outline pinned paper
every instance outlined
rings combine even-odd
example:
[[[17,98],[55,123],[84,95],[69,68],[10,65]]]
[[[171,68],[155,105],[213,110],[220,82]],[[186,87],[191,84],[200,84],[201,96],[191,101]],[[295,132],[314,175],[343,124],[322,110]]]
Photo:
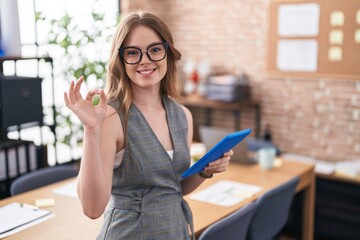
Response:
[[[355,32],[354,39],[355,43],[356,43],[360,44],[360,29],[357,29]]]
[[[283,4],[279,6],[278,13],[278,32],[280,36],[317,36],[319,32],[319,28],[320,8],[319,4],[315,3],[306,3],[302,4]]]
[[[356,14],[356,22],[359,26],[360,24],[360,10],[358,10]]]
[[[339,47],[331,47],[328,52],[328,57],[330,61],[341,61],[342,59],[342,49]]]
[[[305,39],[303,40],[279,40],[277,48],[277,68],[282,71],[291,71],[312,72],[317,72],[318,54],[318,45],[317,41],[310,39]]]
[[[330,44],[336,45],[335,44],[341,45],[343,42],[343,31],[339,30],[332,30],[329,35],[329,40]]]
[[[341,11],[335,11],[331,13],[330,18],[330,22],[332,26],[343,26],[345,21],[345,16],[343,12]]]

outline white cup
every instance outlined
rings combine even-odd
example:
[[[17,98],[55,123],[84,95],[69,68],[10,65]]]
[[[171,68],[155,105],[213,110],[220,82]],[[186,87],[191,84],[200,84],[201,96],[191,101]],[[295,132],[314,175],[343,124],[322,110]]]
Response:
[[[258,161],[261,168],[267,170],[272,168],[273,167],[276,154],[276,149],[272,147],[266,147],[264,148],[260,148],[262,149],[258,150],[257,155]]]

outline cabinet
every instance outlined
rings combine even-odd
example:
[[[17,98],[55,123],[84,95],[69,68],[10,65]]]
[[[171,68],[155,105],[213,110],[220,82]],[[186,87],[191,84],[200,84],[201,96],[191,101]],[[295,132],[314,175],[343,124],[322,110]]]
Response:
[[[57,142],[56,135],[56,120],[57,114],[55,106],[54,91],[54,81],[53,62],[52,58],[48,57],[0,57],[0,76],[8,78],[12,78],[17,81],[20,85],[25,83],[27,77],[21,77],[17,76],[18,71],[17,66],[19,62],[26,61],[35,61],[37,64],[36,77],[29,77],[35,84],[39,84],[38,82],[40,74],[40,63],[44,62],[49,65],[51,70],[49,76],[51,84],[45,91],[50,92],[51,97],[52,97],[50,105],[51,113],[50,113],[52,120],[44,123],[43,119],[39,116],[37,120],[30,123],[23,122],[24,124],[17,124],[11,127],[12,130],[20,131],[22,129],[36,126],[40,127],[41,145],[43,145],[43,139],[41,131],[41,127],[46,126],[50,129],[53,135],[54,143],[55,147]],[[0,119],[0,140],[7,140],[7,124]],[[12,65],[15,74],[14,76],[4,75],[4,64],[8,64]],[[34,106],[34,110],[40,108],[40,113],[36,114],[36,116],[42,115],[42,108],[42,103],[38,103],[41,101],[41,96],[39,96],[36,102],[41,105],[41,106]],[[5,95],[6,91],[10,88],[3,88],[1,92]],[[7,84],[10,86],[11,85],[10,80],[7,80]],[[30,89],[25,89],[22,94],[27,94],[26,91]],[[55,148],[55,162],[56,160],[56,147]],[[15,123],[18,121],[11,121],[11,123]],[[37,93],[41,95],[41,90]],[[11,111],[13,109],[7,109]],[[0,99],[2,99],[1,96],[0,94]],[[1,109],[2,111],[5,107]],[[1,114],[1,118],[3,117]]]
[[[43,137],[41,131],[41,127],[45,126],[49,127],[50,131],[52,132],[55,146],[57,141],[56,136],[56,119],[57,115],[55,106],[54,91],[54,79],[53,62],[52,58],[48,57],[0,57],[0,76],[6,77],[8,78],[13,76],[9,75],[4,75],[4,65],[6,64],[10,65],[13,69],[14,75],[14,79],[20,80],[19,83],[26,81],[27,77],[21,77],[17,76],[18,72],[19,72],[17,68],[19,63],[23,64],[27,62],[36,62],[37,69],[36,70],[36,77],[29,78],[37,85],[40,75],[40,64],[44,63],[49,65],[50,72],[47,74],[50,79],[51,83],[45,91],[51,95],[51,101],[49,106],[52,112],[48,114],[51,115],[52,120],[45,123],[42,118],[30,123],[27,123],[27,119],[20,119],[19,121],[25,124],[18,124],[11,127],[11,130],[18,131],[27,128],[36,126],[40,126],[40,135],[41,141],[40,145],[43,145]],[[7,140],[7,126],[4,122],[0,120],[0,140]],[[39,112],[41,113],[35,116],[42,114],[42,110],[43,106],[34,106],[26,110],[29,112],[36,108],[36,109],[40,108]],[[39,99],[36,100],[36,105],[40,104],[41,100],[41,96],[38,96]],[[22,90],[24,94],[28,94],[29,88]],[[56,147],[55,149],[55,162],[56,160]],[[41,94],[41,90],[35,94]],[[3,88],[6,94],[7,89]],[[9,83],[8,80],[8,85],[13,85]],[[12,121],[12,123],[17,122],[17,121]],[[0,110],[4,110],[5,108],[0,109]],[[33,112],[30,114],[34,114]],[[1,100],[1,94],[0,97]]]
[[[315,216],[315,239],[324,240],[358,240],[360,235],[360,208],[359,204],[360,200],[360,179],[347,177],[334,174],[330,175],[316,174]],[[295,197],[292,206],[288,222],[285,231],[298,239],[301,231],[301,225],[302,207],[302,194],[298,193]]]
[[[315,233],[318,238],[332,240],[340,239],[345,240],[352,240],[359,239],[360,233],[360,208],[359,204],[360,200],[360,180],[357,178],[352,178],[334,174],[330,175],[325,175],[317,174],[316,193],[315,229]]]
[[[205,125],[210,126],[212,125],[211,118],[212,112],[215,110],[228,111],[232,112],[234,119],[234,130],[241,130],[241,114],[243,110],[248,109],[254,111],[254,120],[253,118],[255,129],[255,134],[256,138],[260,138],[260,123],[261,119],[260,106],[258,102],[251,100],[247,100],[236,102],[224,102],[212,100],[207,99],[195,94],[184,96],[183,104],[191,110],[195,108],[200,109],[205,112]],[[194,119],[195,127],[197,126],[196,118]],[[195,140],[200,140],[195,136],[194,136]]]
[[[56,137],[56,119],[57,115],[55,107],[54,92],[54,84],[53,61],[51,57],[0,57],[0,198],[6,197],[10,195],[9,189],[12,181],[17,177],[33,170],[44,167],[48,165],[48,152],[42,136],[42,127],[47,126],[50,130],[53,136],[52,138],[55,150],[55,161],[57,164]],[[36,62],[37,67],[36,72],[36,77],[18,76],[18,63],[26,61]],[[40,144],[35,145],[33,141],[28,141],[21,138],[20,131],[24,128],[39,127],[40,137]],[[51,113],[48,113],[53,120],[44,123],[44,118],[42,96],[42,89],[52,96],[50,104]],[[40,63],[49,64],[50,71],[46,76],[52,84],[46,84],[46,88],[44,88],[40,76]],[[19,139],[7,139],[8,131],[18,131]],[[4,66],[8,66],[13,69],[14,75],[4,75]]]

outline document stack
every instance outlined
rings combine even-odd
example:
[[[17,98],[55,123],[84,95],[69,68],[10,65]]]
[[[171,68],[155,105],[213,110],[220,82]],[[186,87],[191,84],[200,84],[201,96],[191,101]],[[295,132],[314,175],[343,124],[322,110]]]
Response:
[[[248,100],[250,97],[250,90],[248,77],[244,74],[241,76],[227,75],[211,76],[209,77],[207,87],[206,96],[208,99],[221,101],[228,102],[232,102]]]

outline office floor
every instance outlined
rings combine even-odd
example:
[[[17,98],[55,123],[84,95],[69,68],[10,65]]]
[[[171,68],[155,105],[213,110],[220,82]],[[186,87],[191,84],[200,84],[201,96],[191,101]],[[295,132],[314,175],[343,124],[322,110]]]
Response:
[[[279,237],[279,240],[298,240],[292,236],[287,235],[283,234]]]

